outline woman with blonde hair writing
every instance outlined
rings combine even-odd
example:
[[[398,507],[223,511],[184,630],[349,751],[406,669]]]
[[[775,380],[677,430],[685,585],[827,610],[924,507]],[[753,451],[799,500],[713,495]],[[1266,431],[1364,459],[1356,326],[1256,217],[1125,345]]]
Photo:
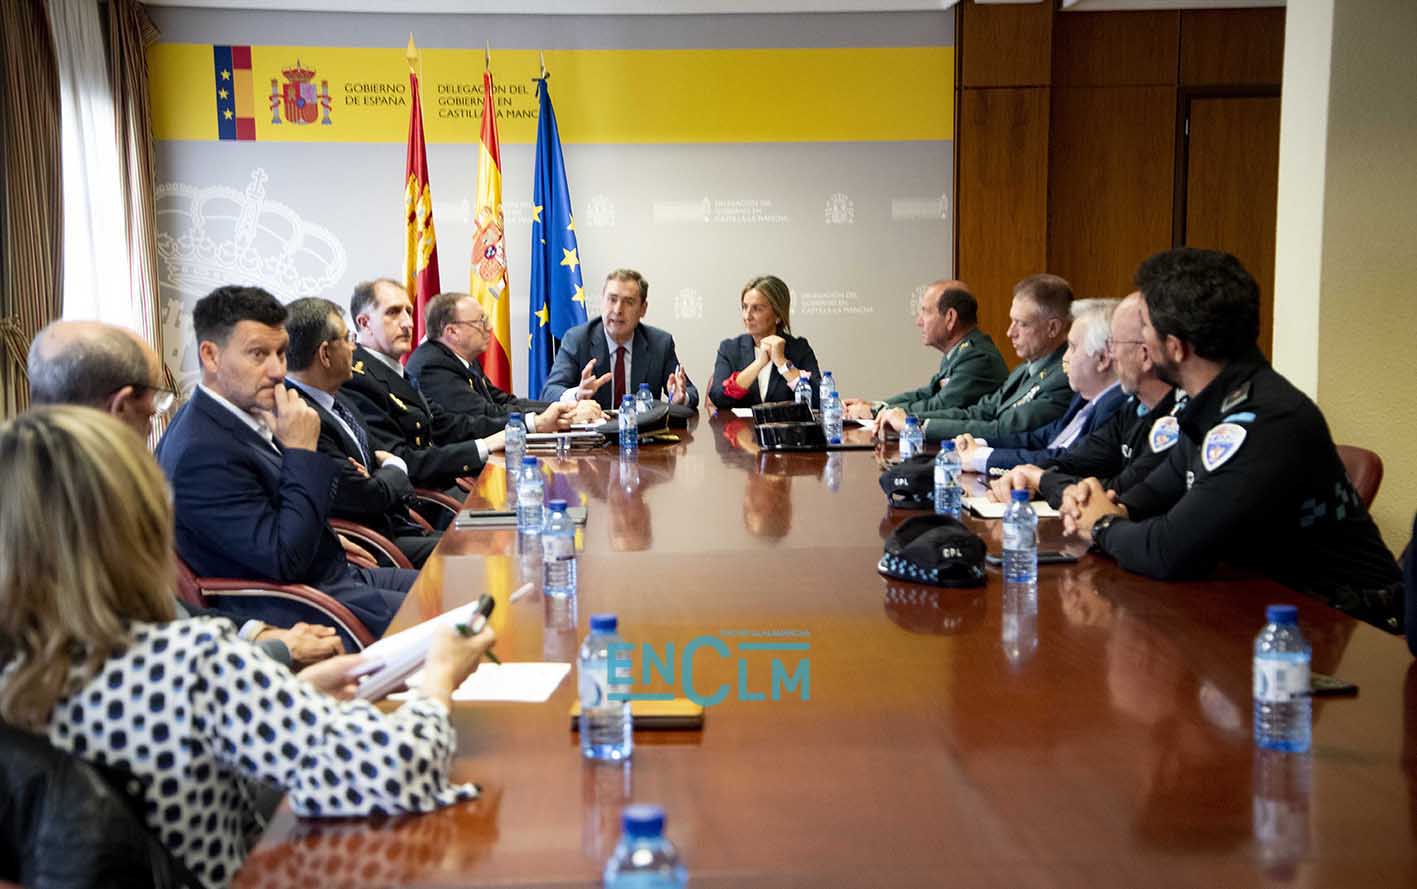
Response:
[[[299,678],[238,636],[231,622],[210,617],[176,621],[172,498],[163,475],[138,438],[105,414],[78,406],[33,409],[0,427],[0,713],[0,718],[80,757],[134,777],[128,788],[143,798],[147,827],[208,887],[224,887],[231,881],[262,825],[252,796],[259,781],[284,787],[297,816],[346,816],[427,811],[477,795],[475,786],[451,784],[449,770],[456,739],[449,718],[450,694],[474,669],[494,636],[489,629],[467,640],[449,632],[434,643],[419,693],[388,715],[366,702],[350,700],[359,656],[343,656],[306,669]]]
[[[740,307],[745,333],[722,341],[718,349],[710,394],[711,401],[719,408],[747,407],[766,402],[791,401],[799,376],[804,374],[814,382],[819,376],[817,360],[806,339],[792,336],[790,326],[790,290],[780,278],[768,275],[752,278],[740,293]],[[818,405],[817,387],[813,386],[812,405]]]

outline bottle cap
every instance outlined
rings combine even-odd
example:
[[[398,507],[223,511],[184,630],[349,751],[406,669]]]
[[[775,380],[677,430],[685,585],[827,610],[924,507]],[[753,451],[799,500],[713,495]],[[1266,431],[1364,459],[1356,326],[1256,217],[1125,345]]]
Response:
[[[1282,624],[1297,624],[1297,607],[1289,604],[1277,604],[1266,607],[1266,618],[1269,623]]]
[[[913,415],[911,415],[906,417],[906,425],[911,426],[918,426],[919,420]]]
[[[622,827],[625,834],[630,837],[647,839],[661,837],[664,831],[665,815],[663,808],[659,806],[641,804],[628,806],[622,810]]]
[[[538,461],[536,457],[532,456],[525,456],[522,460],[522,466],[530,466],[534,467],[538,465]]]
[[[508,414],[509,421],[513,419],[521,420],[523,416],[520,411],[510,411]]]
[[[839,397],[839,392],[835,389],[834,388],[831,392],[831,396],[835,398]]]
[[[590,618],[590,628],[592,632],[616,632],[618,625],[618,620],[616,615],[612,614],[593,614]]]
[[[1029,491],[1025,490],[1011,490],[1011,501],[1026,503],[1031,500],[1031,495]]]
[[[564,512],[567,508],[567,502],[563,499],[552,499],[546,506],[553,512]]]
[[[941,452],[952,452],[956,450],[956,446],[953,440],[947,439],[941,442]]]
[[[638,389],[640,391],[647,391],[649,388],[648,383],[640,383]]]
[[[633,404],[633,395],[627,393],[622,396],[621,403],[622,406],[628,404]]]

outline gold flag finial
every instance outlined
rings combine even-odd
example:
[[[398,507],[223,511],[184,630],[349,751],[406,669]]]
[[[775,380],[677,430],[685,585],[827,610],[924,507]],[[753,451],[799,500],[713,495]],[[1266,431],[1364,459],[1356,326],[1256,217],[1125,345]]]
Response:
[[[411,31],[405,55],[411,71],[414,70],[417,64],[419,55],[414,40],[415,39]]]
[[[485,43],[485,55],[484,59],[485,65],[485,69],[490,70],[490,40]]]

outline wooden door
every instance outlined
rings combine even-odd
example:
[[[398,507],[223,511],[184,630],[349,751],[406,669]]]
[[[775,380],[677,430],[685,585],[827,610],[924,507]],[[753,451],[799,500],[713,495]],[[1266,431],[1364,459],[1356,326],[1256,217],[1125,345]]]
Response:
[[[1186,148],[1184,191],[1184,215],[1177,214],[1183,226],[1176,239],[1180,245],[1223,250],[1236,256],[1258,282],[1261,295],[1261,323],[1259,343],[1267,357],[1271,353],[1280,105],[1279,95],[1258,96],[1194,96],[1185,103]]]

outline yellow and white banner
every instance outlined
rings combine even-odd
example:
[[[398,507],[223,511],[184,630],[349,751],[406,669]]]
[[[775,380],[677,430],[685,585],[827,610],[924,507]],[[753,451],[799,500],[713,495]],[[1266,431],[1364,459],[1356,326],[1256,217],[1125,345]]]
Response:
[[[566,144],[815,142],[903,142],[953,139],[954,48],[949,46],[684,50],[574,50],[545,52],[546,67],[555,75],[559,129]],[[404,47],[231,46],[159,42],[148,51],[154,132],[156,139],[206,141],[402,142],[406,137],[410,98]],[[428,143],[476,143],[480,137],[484,50],[423,49],[422,102]],[[530,49],[493,52],[499,134],[505,144],[533,144],[536,132],[538,53]]]

